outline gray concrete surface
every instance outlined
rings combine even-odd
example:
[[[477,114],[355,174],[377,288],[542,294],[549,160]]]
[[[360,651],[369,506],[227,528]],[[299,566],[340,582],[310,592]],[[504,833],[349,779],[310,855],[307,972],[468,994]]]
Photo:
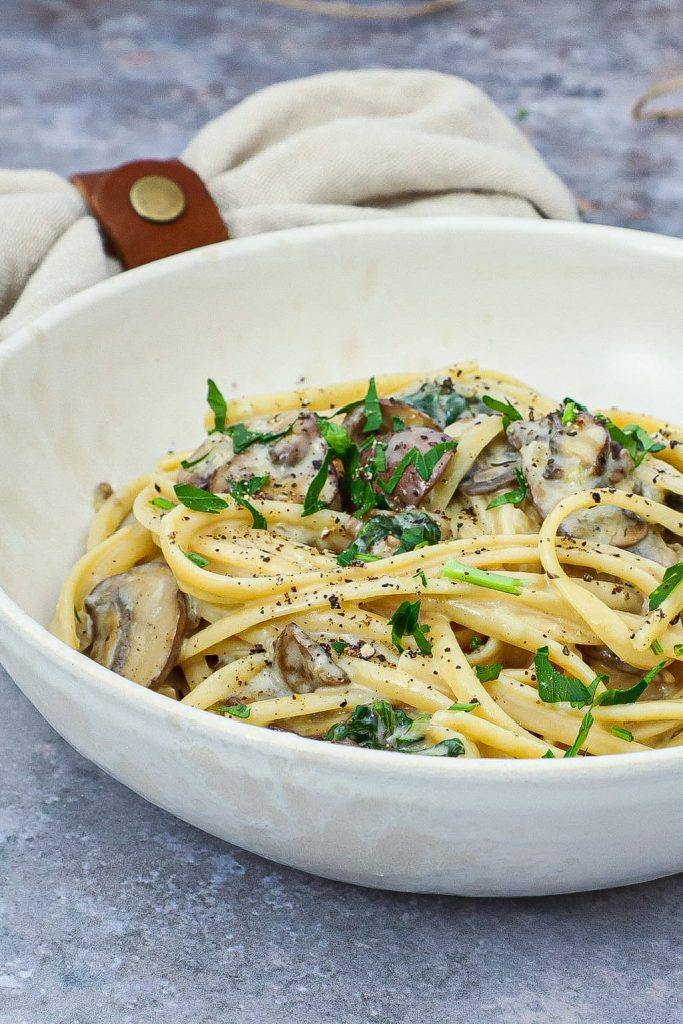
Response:
[[[682,876],[634,888],[573,897],[499,901],[380,894],[319,880],[271,864],[210,838],[141,801],[77,755],[46,725],[0,670],[0,1024],[213,1024],[419,1022],[486,1024],[661,1024],[683,1020]],[[0,166],[44,166],[66,173],[105,166],[138,156],[174,154],[202,123],[256,88],[280,79],[341,67],[421,66],[467,75],[513,115],[527,109],[525,128],[551,164],[583,199],[592,220],[683,235],[683,122],[635,124],[627,116],[631,101],[649,82],[683,71],[683,7],[680,0],[530,0],[502,3],[468,0],[451,13],[414,22],[354,22],[303,15],[253,0],[4,0],[0,6]],[[634,820],[633,843],[656,842],[658,837],[641,835]]]

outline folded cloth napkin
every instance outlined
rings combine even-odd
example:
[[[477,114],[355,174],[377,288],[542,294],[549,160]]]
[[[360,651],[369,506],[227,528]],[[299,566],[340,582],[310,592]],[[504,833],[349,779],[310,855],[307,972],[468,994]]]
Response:
[[[232,238],[297,226],[400,215],[495,215],[576,219],[576,208],[570,193],[516,126],[486,96],[466,80],[433,72],[368,70],[325,74],[275,85],[253,95],[200,130],[180,158],[204,179]],[[75,186],[52,172],[0,170],[0,339],[57,302],[121,270],[117,261],[106,255],[100,231]]]

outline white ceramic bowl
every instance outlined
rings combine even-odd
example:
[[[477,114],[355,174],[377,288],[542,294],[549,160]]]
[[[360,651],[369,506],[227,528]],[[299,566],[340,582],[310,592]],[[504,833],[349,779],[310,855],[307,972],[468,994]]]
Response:
[[[346,748],[246,726],[176,704],[112,674],[54,639],[46,629],[62,577],[82,549],[94,483],[109,478],[115,485],[151,467],[167,448],[200,439],[206,377],[211,375],[235,393],[280,389],[300,378],[325,381],[405,368],[428,370],[468,356],[526,378],[554,395],[657,412],[679,421],[683,311],[683,241],[618,230],[547,222],[434,219],[323,227],[230,242],[190,253],[120,276],[65,303],[0,347],[0,585],[0,658],[33,704],[76,749],[137,792],[200,828],[267,857],[322,875],[383,888],[478,895],[541,894],[603,887],[644,880],[683,869],[683,750],[566,761],[441,760]]]

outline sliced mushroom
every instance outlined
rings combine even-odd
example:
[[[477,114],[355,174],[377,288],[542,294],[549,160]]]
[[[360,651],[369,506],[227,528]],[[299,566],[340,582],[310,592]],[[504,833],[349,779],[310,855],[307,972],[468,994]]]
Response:
[[[335,663],[322,645],[312,640],[308,634],[294,623],[290,623],[281,632],[274,644],[274,653],[275,661],[284,680],[294,693],[309,693],[323,686],[336,686],[350,683],[347,674]]]
[[[386,470],[378,476],[386,484],[401,461],[411,450],[416,449],[423,455],[440,443],[454,441],[447,434],[425,427],[412,427],[389,436],[386,451]],[[415,466],[409,465],[404,471],[397,485],[389,497],[390,503],[397,508],[419,505],[445,472],[454,454],[453,449],[443,453],[437,462],[428,480],[424,480]],[[369,461],[375,453],[373,446],[364,453],[364,461]]]
[[[287,434],[271,442],[255,442],[236,455],[231,437],[223,434],[211,434],[187,460],[188,468],[179,470],[177,478],[179,483],[186,483],[208,489],[215,493],[223,493],[229,489],[230,482],[248,479],[254,476],[268,476],[269,481],[259,492],[260,496],[273,500],[303,501],[310,484],[320,468],[328,450],[314,415],[305,412],[297,415],[290,413],[250,421],[244,425],[254,432],[274,434],[291,429]],[[328,471],[327,480],[320,494],[320,500],[332,508],[340,508],[339,475],[333,464]]]
[[[163,681],[175,665],[186,622],[186,603],[171,571],[165,563],[156,561],[141,565],[100,582],[85,599],[84,608],[89,618],[92,641],[86,653],[94,660],[115,672],[144,686],[153,686]]]
[[[510,486],[514,486],[517,482],[515,471],[519,468],[520,460],[518,453],[505,441],[494,440],[482,453],[461,482],[459,488],[464,494],[471,495],[489,494]]]
[[[217,471],[234,457],[234,451],[232,440],[227,435],[216,433],[209,435],[204,441],[186,460],[188,469],[182,467],[178,470],[177,479],[178,483],[188,484],[201,488],[209,488]]]
[[[419,409],[407,403],[395,398],[382,398],[379,403],[382,414],[382,425],[377,433],[381,436],[396,432],[395,420],[399,420],[404,427],[423,426],[438,430],[440,425],[431,417]],[[359,445],[368,437],[364,430],[366,416],[363,405],[358,405],[345,416],[343,425],[354,444]]]
[[[606,427],[587,412],[580,412],[573,423],[564,424],[559,413],[553,413],[537,421],[515,421],[507,428],[507,436],[510,443],[520,453],[521,465],[533,503],[541,519],[545,519],[561,500],[580,491],[621,485],[625,489],[634,466],[633,460],[627,451],[611,439]],[[559,529],[562,534],[604,543],[619,547],[631,547],[644,539],[648,532],[648,523],[632,513],[606,504],[569,516]],[[637,488],[637,481],[631,481],[631,489]]]
[[[309,413],[302,413],[297,416],[289,433],[273,442],[253,444],[223,464],[216,472],[211,480],[210,489],[214,492],[222,492],[228,489],[230,481],[248,479],[254,476],[269,476],[269,481],[259,492],[260,496],[274,500],[303,502],[309,487],[322,465],[328,450],[327,444],[322,437],[315,417]],[[328,506],[334,508],[340,508],[339,478],[336,468],[330,465],[326,480],[318,499]],[[269,429],[274,433],[276,428],[271,425]],[[281,422],[278,429],[283,429]]]

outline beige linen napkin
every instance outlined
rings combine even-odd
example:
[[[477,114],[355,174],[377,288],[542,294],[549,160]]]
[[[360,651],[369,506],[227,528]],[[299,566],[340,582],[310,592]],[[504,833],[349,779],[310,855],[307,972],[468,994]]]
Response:
[[[297,226],[397,215],[493,215],[576,219],[573,197],[515,125],[484,94],[466,80],[435,72],[367,70],[326,74],[275,85],[252,96],[202,128],[180,157],[204,179],[233,238]],[[57,302],[121,270],[119,263],[105,254],[99,229],[75,186],[49,171],[0,171],[0,340]]]

